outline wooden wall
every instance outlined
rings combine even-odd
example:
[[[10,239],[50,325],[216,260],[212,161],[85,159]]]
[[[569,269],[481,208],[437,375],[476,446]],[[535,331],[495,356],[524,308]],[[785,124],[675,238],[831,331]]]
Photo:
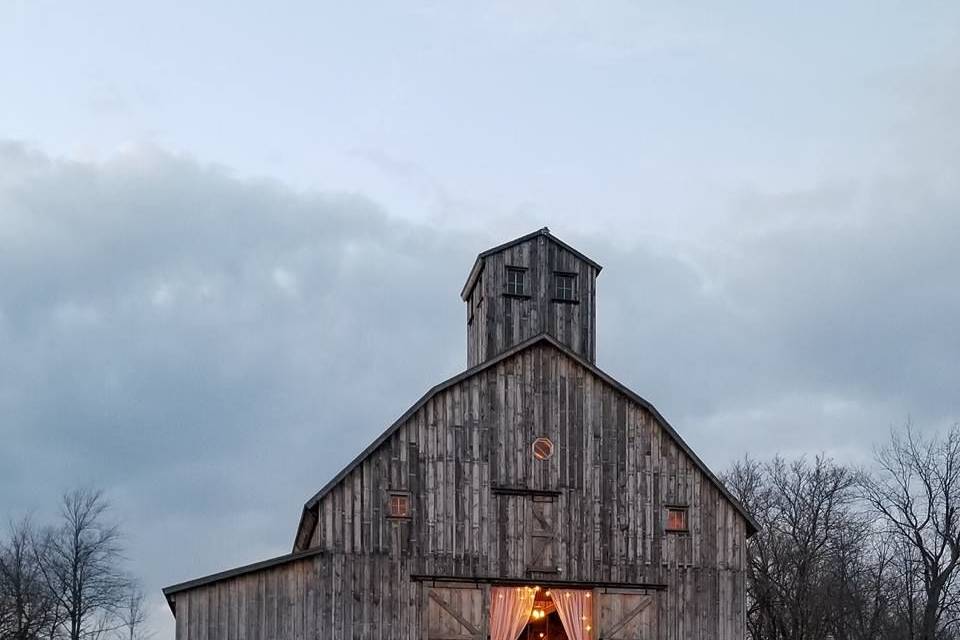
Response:
[[[596,281],[597,269],[543,234],[483,258],[482,272],[467,298],[467,354],[468,368],[477,365],[538,334],[546,332],[591,363],[595,361],[596,341]],[[576,303],[554,301],[554,272],[576,273]],[[527,298],[505,295],[507,266],[526,268]]]
[[[655,614],[660,636],[667,639],[738,640],[744,637],[746,522],[647,409],[550,344],[540,342],[436,394],[320,500],[310,546],[323,552],[314,560],[269,570],[270,577],[254,575],[187,592],[187,620],[182,620],[180,593],[177,597],[178,640],[219,640],[227,638],[372,637],[406,638],[415,636],[417,585],[407,580],[409,575],[665,585]],[[218,626],[225,614],[230,628],[230,606],[246,606],[252,596],[261,635],[232,635]],[[690,531],[682,534],[664,532],[665,505],[687,505]],[[538,527],[533,510],[538,499],[550,504],[535,516],[548,518],[556,534],[547,553],[531,535]],[[388,519],[387,502],[391,490],[410,492],[411,518]],[[535,460],[530,445],[537,436],[549,436],[557,448],[549,461]],[[294,634],[270,635],[271,625],[294,624]],[[294,622],[269,612],[278,597]],[[537,559],[547,558],[554,572],[530,572]],[[299,636],[297,625],[324,630],[318,635]],[[382,627],[385,617],[398,616],[396,626]],[[216,634],[209,631],[214,607],[217,612]],[[277,596],[267,595],[273,579]]]
[[[746,521],[646,410],[549,344],[541,343],[436,395],[388,440],[321,500],[312,545],[342,553],[402,553],[417,574],[453,576],[496,576],[518,579],[534,577],[601,582],[664,583],[669,589],[662,623],[684,631],[683,638],[742,638]],[[532,496],[497,493],[498,486],[556,492],[557,575],[529,574]],[[392,489],[411,492],[412,519],[397,521],[385,517],[386,495]],[[664,532],[665,505],[688,505],[689,535]],[[530,442],[545,434],[558,446],[552,459],[543,462],[532,457]],[[710,629],[690,636],[686,628]]]
[[[420,587],[408,579],[409,571],[404,561],[376,555],[350,556],[343,554],[323,554],[237,576],[175,594],[176,622],[176,639],[181,640],[291,640],[339,638],[392,638],[406,640],[420,637]]]

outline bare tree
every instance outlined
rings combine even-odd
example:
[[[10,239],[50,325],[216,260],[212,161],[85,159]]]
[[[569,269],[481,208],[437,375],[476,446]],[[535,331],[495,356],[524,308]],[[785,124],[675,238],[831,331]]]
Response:
[[[955,615],[957,594],[953,593],[960,559],[960,434],[960,426],[954,425],[945,436],[926,438],[916,433],[909,423],[903,430],[891,433],[889,442],[876,450],[877,474],[863,481],[865,499],[898,541],[900,552],[901,583],[906,598],[903,614],[909,625],[904,636],[910,640],[939,640],[954,631],[957,623]]]
[[[42,637],[49,637],[56,622],[56,603],[45,583],[36,561],[35,541],[37,537],[32,521],[27,517],[9,524],[9,540],[0,546],[0,638],[14,640],[31,640]]]
[[[144,601],[144,595],[140,588],[132,584],[131,585],[117,613],[121,624],[117,630],[117,640],[147,640],[151,635],[146,628],[147,612]]]
[[[100,491],[76,490],[65,494],[62,499],[60,525],[50,531],[36,557],[41,572],[63,615],[60,626],[63,635],[71,640],[95,640],[122,625],[117,613],[129,591],[130,580],[121,569],[123,558],[119,527],[107,519],[108,504]]]
[[[760,529],[748,542],[748,629],[752,638],[759,640],[819,640],[831,634],[839,638],[876,638],[861,635],[854,618],[865,614],[858,598],[865,579],[863,546],[868,524],[854,510],[856,472],[821,456],[809,461],[802,458],[789,463],[778,456],[766,465],[747,458],[735,465],[725,478],[731,490],[758,522]]]

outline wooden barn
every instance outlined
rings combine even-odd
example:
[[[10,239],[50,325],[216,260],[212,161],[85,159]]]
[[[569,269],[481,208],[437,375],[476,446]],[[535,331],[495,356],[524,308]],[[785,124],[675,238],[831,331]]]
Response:
[[[290,554],[168,587],[163,591],[176,618],[177,640],[339,639],[345,638],[450,640],[488,638],[495,640],[671,639],[740,640],[745,637],[745,543],[756,527],[749,516],[661,414],[649,403],[596,366],[596,282],[601,266],[543,229],[480,253],[461,293],[466,305],[468,369],[431,389],[304,505]]]

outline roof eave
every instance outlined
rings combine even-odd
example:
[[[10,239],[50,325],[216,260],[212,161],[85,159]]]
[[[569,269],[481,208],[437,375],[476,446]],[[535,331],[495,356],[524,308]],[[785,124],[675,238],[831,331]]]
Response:
[[[477,279],[482,271],[483,265],[483,258],[479,255],[475,261],[475,262],[461,291],[460,296],[462,300],[466,301]]]

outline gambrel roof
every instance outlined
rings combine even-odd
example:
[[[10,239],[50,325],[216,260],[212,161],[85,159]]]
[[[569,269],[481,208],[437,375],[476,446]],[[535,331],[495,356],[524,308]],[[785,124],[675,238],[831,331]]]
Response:
[[[402,415],[385,431],[305,503],[294,543],[294,551],[298,551],[298,545],[309,539],[309,533],[304,531],[304,525],[308,523],[312,534],[312,513],[322,498],[335,487],[397,431],[404,423],[437,394],[502,362],[538,344],[549,344],[619,392],[648,411],[667,434],[692,461],[699,470],[714,484],[725,499],[729,501],[746,521],[748,537],[758,530],[757,524],[743,506],[727,489],[723,483],[696,454],[652,404],[600,369],[577,354],[548,334],[544,333],[520,343],[495,357],[461,373],[433,387]]]

